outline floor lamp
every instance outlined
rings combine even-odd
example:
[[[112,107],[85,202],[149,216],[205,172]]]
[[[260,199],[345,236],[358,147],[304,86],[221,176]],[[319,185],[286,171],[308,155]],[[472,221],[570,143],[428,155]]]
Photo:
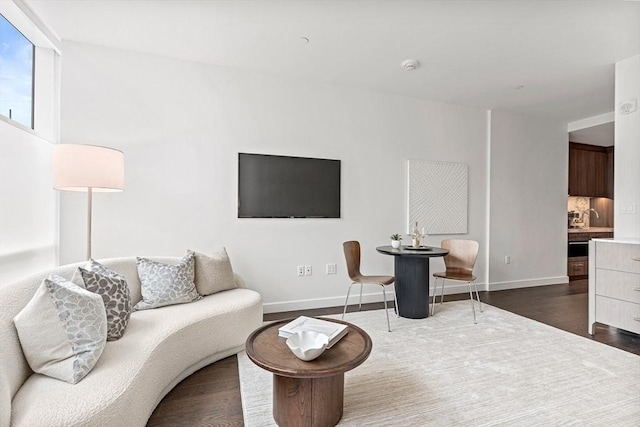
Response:
[[[87,207],[87,259],[91,259],[92,211],[92,196],[94,192],[113,192],[124,191],[124,155],[121,151],[110,148],[90,145],[68,144],[57,144],[54,149],[53,169],[54,175],[54,188],[58,190],[67,191],[88,192]]]

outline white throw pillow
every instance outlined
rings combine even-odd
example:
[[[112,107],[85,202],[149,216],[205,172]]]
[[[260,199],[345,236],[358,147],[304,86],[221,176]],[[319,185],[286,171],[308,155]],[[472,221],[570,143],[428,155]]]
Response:
[[[87,290],[59,276],[53,275],[44,280],[30,301],[13,319],[24,354],[31,368],[35,372],[75,384],[83,378],[93,369],[104,349],[107,335],[107,319],[102,297]]]
[[[141,292],[143,300],[137,303],[133,310],[140,310],[156,308],[169,305],[192,302],[202,298],[197,292],[194,281],[195,263],[195,257],[194,253],[189,253],[183,257],[178,265],[173,265],[162,263],[144,258],[137,257],[137,266],[138,274],[141,284]]]
[[[209,255],[206,255],[199,252],[189,251],[195,253],[195,285],[199,294],[205,296],[222,291],[236,288],[232,267],[225,247]]]

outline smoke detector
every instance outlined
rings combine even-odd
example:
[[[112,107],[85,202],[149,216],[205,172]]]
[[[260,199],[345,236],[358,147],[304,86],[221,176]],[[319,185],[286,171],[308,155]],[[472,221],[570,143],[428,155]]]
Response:
[[[408,71],[412,71],[418,68],[419,66],[419,61],[414,59],[408,59],[404,61],[403,61],[401,65],[404,70]]]

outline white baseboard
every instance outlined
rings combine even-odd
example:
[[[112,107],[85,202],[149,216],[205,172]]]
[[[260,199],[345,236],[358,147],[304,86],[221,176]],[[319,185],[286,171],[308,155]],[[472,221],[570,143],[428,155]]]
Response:
[[[523,288],[548,285],[569,283],[569,276],[560,276],[556,277],[540,278],[523,280],[489,283],[487,290],[492,291]]]
[[[263,310],[264,314],[302,310],[333,307],[343,307],[346,295],[341,296],[311,299],[267,303],[263,304]],[[554,277],[491,283],[487,286],[483,283],[477,283],[478,290],[481,291],[487,290],[492,291],[530,287],[566,283],[570,282],[568,276]],[[467,283],[463,283],[450,281],[445,281],[444,294],[447,295],[464,293],[468,294],[469,290]],[[374,303],[383,301],[382,293],[378,291],[373,293],[363,293],[362,298],[362,303]],[[349,305],[358,304],[359,293],[359,289],[354,285],[349,300]],[[394,300],[394,294],[392,290],[387,290],[387,302]],[[438,289],[440,289],[440,282],[438,282]],[[432,288],[430,291],[430,299],[431,297]]]
[[[263,304],[263,312],[268,313],[285,312],[290,311],[311,309],[333,307],[343,307],[345,300],[346,294],[338,297],[331,297],[315,299],[287,301],[283,302],[267,303]],[[362,303],[374,303],[383,301],[383,296],[381,292],[373,293],[363,293],[362,298]],[[359,290],[354,287],[349,298],[349,305],[358,304],[359,296]],[[394,302],[394,292],[389,289],[386,293],[387,301]]]
[[[346,294],[342,296],[303,300],[299,300],[269,303],[263,304],[263,313],[274,313],[301,310],[332,307],[343,307],[345,300]],[[445,282],[444,294],[468,293],[469,289],[467,283],[459,284],[453,284],[456,282]],[[372,303],[383,302],[383,296],[381,291],[366,294],[366,286],[362,296],[362,303]],[[359,288],[354,285],[349,298],[349,305],[358,304],[359,294]],[[388,302],[394,302],[394,291],[389,289],[386,294]],[[478,290],[484,290],[484,284],[478,284]]]

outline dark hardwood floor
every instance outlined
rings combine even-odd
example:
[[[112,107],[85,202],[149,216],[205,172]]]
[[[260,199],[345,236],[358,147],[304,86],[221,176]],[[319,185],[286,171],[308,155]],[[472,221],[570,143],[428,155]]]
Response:
[[[481,299],[491,305],[578,335],[596,341],[639,355],[640,355],[640,335],[635,334],[597,323],[595,336],[590,336],[587,331],[588,317],[588,280],[584,279],[564,284],[489,292],[481,292]]]
[[[148,422],[148,426],[243,426],[243,419],[236,356],[231,356],[202,369],[181,382],[161,401]],[[555,327],[635,354],[640,355],[640,335],[633,334],[597,323],[595,336],[589,336],[587,330],[588,284],[586,279],[564,284],[490,292],[480,292],[481,300],[491,305]],[[299,315],[319,315],[336,314],[342,312],[342,306],[322,309],[270,314],[264,316],[265,321],[295,317]],[[445,301],[468,299],[468,294],[445,296]],[[383,308],[382,303],[363,305],[363,309],[369,310]],[[349,311],[357,309],[354,305]]]

